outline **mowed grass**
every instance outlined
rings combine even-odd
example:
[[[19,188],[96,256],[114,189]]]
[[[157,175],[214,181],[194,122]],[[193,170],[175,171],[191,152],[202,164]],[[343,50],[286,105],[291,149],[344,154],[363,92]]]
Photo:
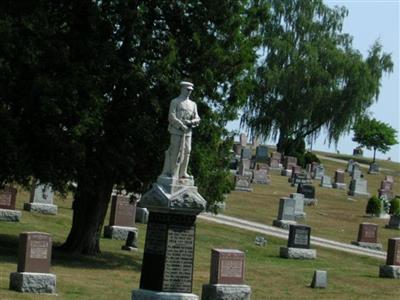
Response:
[[[384,262],[375,259],[338,252],[317,247],[318,257],[316,261],[300,261],[283,259],[278,256],[280,246],[285,245],[287,241],[266,237],[269,243],[265,248],[254,245],[255,237],[259,234],[203,221],[198,221],[197,228],[193,292],[200,296],[202,284],[209,282],[210,258],[210,249],[215,248],[229,248],[240,249],[246,253],[246,283],[252,287],[252,300],[276,299],[394,299],[398,296],[397,281],[378,278],[378,265]],[[102,254],[97,257],[76,256],[63,254],[54,250],[51,272],[57,275],[57,299],[130,299],[131,290],[139,287],[140,274],[146,226],[139,224],[139,250],[135,252],[128,252],[120,250],[123,241],[101,239]],[[23,211],[21,222],[17,223],[0,222],[0,299],[56,299],[51,295],[42,295],[24,294],[8,290],[9,274],[17,270],[18,234],[24,231],[43,231],[52,234],[56,247],[64,241],[70,229],[72,212],[70,198],[63,200],[57,196],[56,202],[60,212],[55,216],[49,216]],[[316,290],[309,287],[315,269],[328,270],[329,287],[324,290]],[[287,190],[288,184],[276,179],[273,185],[266,187],[257,187],[254,196],[268,192],[275,198],[279,198],[271,189],[276,184]],[[23,202],[27,202],[28,196],[26,192],[18,191],[17,208],[22,210]],[[241,204],[242,210],[247,210],[251,205],[247,202],[250,194],[246,194],[246,198]],[[230,199],[227,206],[233,206]],[[257,215],[257,211],[252,212]]]
[[[312,234],[318,236],[348,243],[357,238],[359,224],[363,222],[371,222],[379,225],[378,234],[379,240],[386,249],[388,238],[393,237],[400,236],[400,231],[392,229],[385,229],[388,220],[368,216],[365,212],[368,197],[355,197],[347,195],[348,189],[344,190],[323,188],[319,186],[319,181],[313,179],[313,184],[316,189],[316,197],[319,203],[315,206],[305,206],[306,218],[302,223],[312,226]],[[296,192],[296,187],[291,187],[287,177],[282,176],[276,172],[271,173],[272,181],[270,185],[253,185],[254,191],[250,192],[233,191],[227,196],[225,214],[270,225],[272,225],[272,221],[277,218],[279,203],[279,199],[284,196],[289,196],[291,192]],[[386,172],[382,172],[378,175],[373,175],[367,174],[367,169],[362,168],[363,173],[368,182],[368,190],[371,195],[377,195],[381,180],[383,180]],[[322,160],[325,170],[325,174],[331,176],[333,180],[335,170],[339,168],[344,169],[347,165],[327,160]],[[394,190],[396,194],[400,194],[400,181],[398,176],[394,176]],[[346,173],[345,180],[348,186],[351,177]]]

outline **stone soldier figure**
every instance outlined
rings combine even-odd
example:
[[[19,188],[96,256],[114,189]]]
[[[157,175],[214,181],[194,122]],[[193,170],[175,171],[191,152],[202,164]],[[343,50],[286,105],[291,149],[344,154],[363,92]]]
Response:
[[[193,89],[193,84],[189,82],[183,81],[180,83],[181,87],[181,92],[179,96],[171,101],[169,112],[169,125],[168,130],[170,133],[170,145],[168,149],[165,153],[165,158],[162,176],[177,178],[182,178],[193,179],[193,177],[187,174],[187,169],[190,155],[191,147],[192,128],[197,127],[200,121],[200,118],[197,111],[196,103],[189,99],[189,97]]]

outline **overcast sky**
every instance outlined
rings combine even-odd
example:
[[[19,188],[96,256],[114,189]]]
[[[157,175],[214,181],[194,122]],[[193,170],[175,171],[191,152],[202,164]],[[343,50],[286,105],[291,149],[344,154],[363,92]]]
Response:
[[[353,47],[357,49],[366,57],[368,53],[368,50],[375,40],[379,39],[383,47],[384,52],[391,53],[394,64],[394,68],[393,73],[384,76],[381,82],[380,94],[378,100],[369,110],[374,118],[387,123],[400,132],[400,105],[399,88],[400,82],[399,71],[400,23],[399,25],[400,5],[400,0],[325,0],[324,2],[330,6],[344,6],[350,11],[344,23],[343,31],[353,36]],[[339,141],[337,148],[340,153],[347,154],[351,154],[353,149],[358,145],[351,140],[353,133],[342,137]],[[321,133],[317,141],[313,144],[312,149],[317,150],[335,152],[336,148],[333,144],[329,149],[324,133]],[[385,154],[377,153],[377,157],[384,159],[389,157],[393,160],[400,162],[400,148],[398,144],[391,148],[391,150]],[[234,130],[238,130],[239,122],[235,121],[228,124],[228,128]],[[364,156],[368,156],[372,157],[372,151],[364,150]],[[274,141],[269,141],[267,143],[274,143]],[[400,134],[398,134],[398,141],[400,137]]]

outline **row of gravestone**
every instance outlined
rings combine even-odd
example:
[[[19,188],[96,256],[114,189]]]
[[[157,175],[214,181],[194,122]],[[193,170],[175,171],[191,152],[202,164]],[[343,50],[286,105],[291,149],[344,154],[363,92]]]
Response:
[[[10,274],[9,289],[26,293],[44,293],[51,294],[56,292],[56,275],[50,272],[52,252],[52,238],[50,234],[42,232],[22,232],[19,237],[19,242],[17,271]],[[211,262],[210,279],[209,284],[203,284],[202,299],[206,300],[215,299],[219,299],[217,295],[223,294],[226,299],[239,299],[238,296],[243,300],[250,299],[251,291],[250,286],[244,284],[245,256],[244,252],[233,249],[212,249],[211,254]],[[165,273],[160,282],[163,288],[169,284],[169,275]],[[136,289],[131,296],[135,297]],[[185,285],[181,288],[185,291]],[[146,285],[143,281],[141,284]]]
[[[38,184],[31,189],[29,202],[23,204],[24,210],[28,211],[54,215],[57,214],[58,208],[54,203],[54,193],[50,185]],[[5,186],[0,192],[0,221],[13,221],[18,222],[21,217],[21,212],[16,209],[16,205],[17,189],[10,186]],[[135,222],[135,218],[138,223],[147,223],[148,215],[147,209],[139,207],[130,210],[124,211],[125,206],[125,202],[131,202],[129,196],[120,195],[117,197],[113,197],[111,208],[111,216],[116,220],[109,223],[116,222],[118,223],[121,218],[124,218],[124,213],[128,213],[132,210],[134,217],[128,222]],[[136,205],[136,201],[132,201]],[[115,190],[112,195],[115,195]],[[123,209],[119,209],[120,206]],[[121,212],[121,214],[115,212]]]

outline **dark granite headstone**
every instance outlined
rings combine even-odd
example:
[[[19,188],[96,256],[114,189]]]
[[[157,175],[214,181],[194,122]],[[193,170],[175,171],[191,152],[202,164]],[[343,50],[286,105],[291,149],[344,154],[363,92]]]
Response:
[[[378,227],[378,225],[370,223],[361,223],[359,226],[358,238],[357,240],[358,242],[373,243],[377,243]]]
[[[309,249],[310,247],[310,235],[311,229],[309,226],[301,225],[290,225],[289,230],[289,235],[287,247],[294,248],[300,248]]]
[[[314,199],[315,197],[315,188],[313,185],[307,184],[299,184],[297,188],[297,193],[299,193],[303,194],[306,199]]]
[[[25,232],[20,234],[19,239],[19,245],[18,266],[17,271],[20,272],[45,273],[49,273],[50,269],[51,258],[52,248],[52,239],[50,234],[39,232]]]
[[[110,226],[118,226],[131,227],[135,225],[136,206],[136,202],[131,203],[129,197],[124,195],[112,195],[112,200],[110,218]]]
[[[167,292],[191,293],[192,289],[193,266],[194,254],[195,232],[195,225],[196,215],[190,215],[168,214],[162,213],[150,212],[145,243],[143,260],[140,283],[140,288],[149,290]]]
[[[388,247],[386,264],[389,265],[400,265],[400,238],[390,238],[388,241]]]
[[[15,207],[17,190],[14,188],[6,186],[4,189],[0,190],[0,209],[4,209],[15,210]]]
[[[244,284],[245,253],[241,251],[233,249],[212,249],[211,257],[210,278],[210,284]]]

